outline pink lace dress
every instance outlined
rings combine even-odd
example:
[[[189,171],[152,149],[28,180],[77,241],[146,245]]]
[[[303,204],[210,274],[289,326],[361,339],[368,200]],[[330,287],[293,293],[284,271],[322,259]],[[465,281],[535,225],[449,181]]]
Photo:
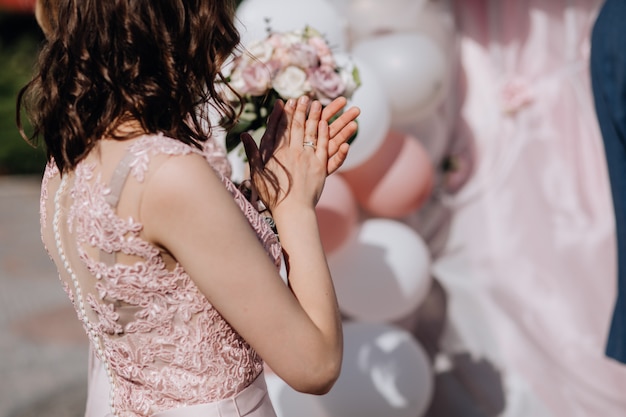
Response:
[[[42,238],[50,256],[56,264],[63,284],[89,337],[92,349],[87,417],[129,417],[236,416],[275,417],[274,411],[267,394],[261,358],[227,323],[200,292],[185,270],[164,252],[142,238],[142,225],[129,216],[117,215],[123,205],[126,213],[138,204],[145,179],[167,158],[201,152],[218,174],[256,232],[259,240],[279,268],[280,264],[280,247],[275,235],[261,216],[228,179],[228,163],[217,145],[209,140],[204,153],[171,138],[154,135],[131,140],[127,151],[109,180],[105,181],[96,164],[88,158],[62,179],[53,163],[48,164],[42,181],[41,210]]]

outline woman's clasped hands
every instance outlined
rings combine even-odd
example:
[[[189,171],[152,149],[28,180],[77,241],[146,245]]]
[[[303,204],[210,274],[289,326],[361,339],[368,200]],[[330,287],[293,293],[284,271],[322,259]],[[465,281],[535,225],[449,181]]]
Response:
[[[357,131],[356,119],[361,111],[353,106],[331,121],[346,106],[346,99],[342,97],[336,99],[323,108],[319,101],[312,101],[305,95],[296,100],[292,98],[285,103],[278,99],[269,117],[266,130],[258,146],[252,137],[246,133],[242,134],[242,140],[249,162],[252,186],[261,200],[272,213],[279,207],[288,202],[296,207],[314,207],[319,199],[322,192],[326,177],[339,169],[347,157],[349,149],[348,141]]]

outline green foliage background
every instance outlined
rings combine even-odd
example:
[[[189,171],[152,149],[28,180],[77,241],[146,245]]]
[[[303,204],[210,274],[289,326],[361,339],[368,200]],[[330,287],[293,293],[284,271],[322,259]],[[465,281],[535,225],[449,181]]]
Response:
[[[0,10],[0,175],[23,174],[41,174],[45,165],[45,153],[42,146],[35,148],[26,142],[21,136],[16,126],[15,117],[16,98],[19,91],[29,80],[34,68],[39,47],[43,40],[43,36],[32,14],[24,13],[12,13]],[[29,127],[25,125],[26,133],[30,133]],[[235,4],[240,5],[241,0],[237,0]]]
[[[41,173],[45,163],[45,154],[41,147],[35,149],[22,138],[17,129],[15,119],[16,97],[20,88],[28,82],[33,70],[39,46],[43,38],[33,16],[29,14],[20,14],[0,12],[0,175],[11,174],[28,174]],[[27,135],[29,132],[28,126],[25,126]]]

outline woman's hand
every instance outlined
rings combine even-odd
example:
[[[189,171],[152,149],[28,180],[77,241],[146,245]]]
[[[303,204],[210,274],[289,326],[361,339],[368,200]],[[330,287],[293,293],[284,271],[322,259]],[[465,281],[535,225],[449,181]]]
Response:
[[[250,135],[246,133],[242,134],[242,140],[250,165],[253,186],[261,199],[270,210],[293,190],[294,185],[300,194],[308,190],[312,191],[313,196],[297,195],[303,201],[311,201],[316,204],[321,194],[325,178],[340,168],[347,156],[349,149],[348,141],[357,131],[356,117],[360,114],[360,110],[355,107],[348,109],[328,125],[330,121],[345,107],[347,100],[342,97],[335,99],[323,109],[318,101],[309,102],[308,97],[304,96],[296,101],[291,99],[285,104],[278,99],[268,121],[267,128],[258,147]],[[298,171],[297,179],[292,176]]]
[[[357,132],[358,126],[355,121],[360,113],[360,109],[356,107],[352,107],[345,111],[335,120],[331,124],[330,120],[340,112],[347,104],[347,100],[343,97],[338,97],[325,107],[322,113],[322,119],[327,121],[330,125],[329,138],[329,147],[328,152],[329,158],[327,171],[329,176],[342,166],[347,156],[349,148],[347,141]]]
[[[250,165],[252,184],[264,204],[273,212],[279,204],[289,202],[297,207],[314,207],[320,197],[328,171],[329,126],[327,121],[322,119],[322,106],[317,100],[309,104],[309,98],[304,96],[296,100],[290,100],[285,104],[278,100],[268,120],[267,128],[258,148],[250,134],[242,133],[242,140]],[[335,154],[337,161],[343,161],[347,152],[344,145],[340,143]]]

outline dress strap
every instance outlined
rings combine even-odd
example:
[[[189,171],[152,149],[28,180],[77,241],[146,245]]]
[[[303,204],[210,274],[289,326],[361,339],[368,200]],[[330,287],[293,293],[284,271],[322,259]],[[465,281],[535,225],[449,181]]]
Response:
[[[105,198],[107,202],[114,209],[116,209],[119,202],[120,196],[129,175],[131,168],[131,164],[135,155],[128,151],[122,158],[114,171],[109,185],[110,193]],[[100,252],[100,261],[108,265],[113,265],[116,261],[116,253],[114,252],[110,253],[101,249]]]
[[[135,155],[128,151],[118,164],[113,174],[109,185],[110,193],[106,197],[107,202],[115,209],[118,205],[121,192],[125,184],[131,169],[131,163]]]

